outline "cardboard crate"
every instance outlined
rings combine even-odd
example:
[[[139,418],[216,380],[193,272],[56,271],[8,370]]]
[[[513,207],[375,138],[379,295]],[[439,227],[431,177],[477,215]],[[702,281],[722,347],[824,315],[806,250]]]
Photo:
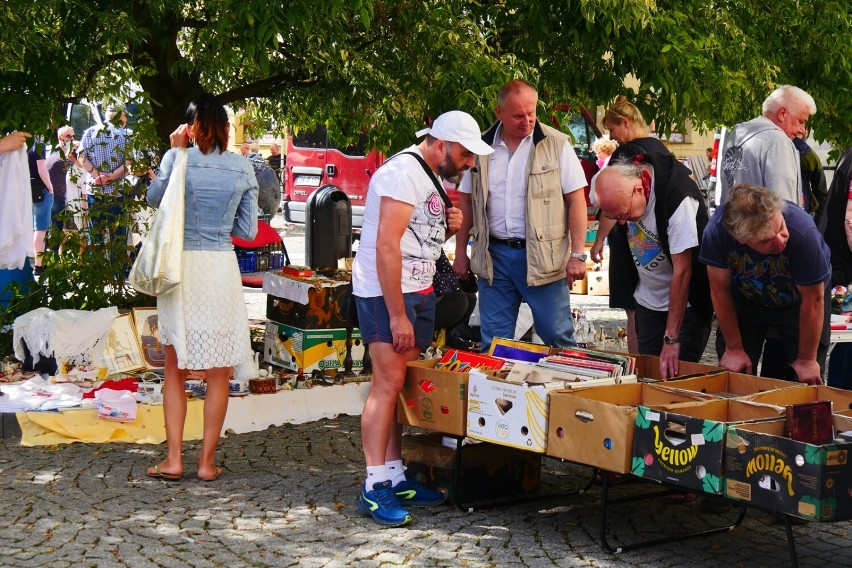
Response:
[[[574,280],[570,289],[570,293],[576,295],[585,295],[587,292],[588,279],[586,274],[584,274],[583,278],[578,280]]]
[[[609,284],[608,271],[593,271],[591,272],[587,272],[587,277],[588,283],[587,285],[588,295],[595,296],[609,296]]]
[[[654,381],[661,381],[662,379],[660,372],[660,358],[656,356],[631,354],[636,360],[635,374],[639,379],[650,379]],[[679,370],[678,379],[682,378],[699,377],[714,374],[724,373],[726,371],[721,367],[707,364],[684,361],[679,361]],[[625,355],[625,352],[619,352],[611,351],[611,352]]]
[[[732,398],[747,397],[764,392],[794,387],[789,381],[768,378],[725,371],[716,374],[697,377],[672,379],[663,384],[666,388],[681,389],[709,394],[723,398]]]
[[[347,329],[303,329],[272,321],[267,321],[264,339],[264,361],[295,371],[301,368],[307,374],[316,369],[323,370],[344,370]],[[365,350],[359,330],[353,328],[351,357],[353,361],[353,371],[357,372],[362,369]]]
[[[749,505],[813,520],[844,520],[852,518],[852,465],[849,461],[850,443],[835,443],[816,445],[799,442],[784,437],[785,421],[781,420],[732,426],[728,430],[725,452],[725,496]],[[833,422],[836,432],[852,430],[852,418],[834,414]]]
[[[409,362],[403,387],[398,399],[397,416],[400,423],[463,437],[466,431],[466,425],[468,373],[460,373],[435,369],[439,359],[432,359]]]
[[[747,399],[756,402],[783,407],[790,404],[797,404],[828,400],[833,403],[833,409],[836,413],[852,409],[852,391],[821,385],[803,385],[799,383],[788,383],[792,386],[786,389],[770,391],[749,396]]]
[[[443,491],[447,494],[450,501],[456,504],[487,499],[495,499],[537,491],[540,485],[541,456],[530,452],[483,442],[464,445],[461,450],[461,461],[456,484],[453,476],[459,449],[446,447],[441,444],[442,435],[438,434],[403,436],[402,449],[406,473],[430,488]]]
[[[635,420],[638,405],[643,404],[654,408],[700,400],[699,395],[663,389],[656,385],[634,383],[596,388],[557,390],[550,393],[550,407],[546,455],[618,473],[628,473],[631,469]]]
[[[472,371],[469,376],[469,382],[467,412],[467,435],[472,438],[527,450],[532,452],[543,453],[546,447],[548,390],[544,387],[510,383],[493,376],[489,376],[477,371]]]
[[[716,400],[703,402],[675,405],[666,409],[651,408],[640,406],[637,413],[631,473],[638,476],[669,483],[712,494],[722,494],[724,489],[723,464],[725,433],[730,423],[770,419],[777,419],[784,414],[784,410],[768,405],[760,405],[739,400]]]
[[[301,329],[341,329],[352,325],[348,318],[346,308],[350,298],[351,287],[345,282],[335,282],[331,285],[310,286],[307,291],[307,303],[300,303],[282,295],[298,285],[284,275],[266,273],[264,277],[264,286],[263,291],[267,293],[267,302],[266,315],[267,319]]]

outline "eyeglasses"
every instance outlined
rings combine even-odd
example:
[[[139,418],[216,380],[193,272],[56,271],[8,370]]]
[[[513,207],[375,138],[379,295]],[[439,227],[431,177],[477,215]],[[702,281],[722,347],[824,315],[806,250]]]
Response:
[[[67,135],[61,138],[63,140],[71,140],[75,139],[75,135],[71,134],[69,135]]]
[[[633,201],[635,193],[636,192],[632,192],[630,198],[627,209],[621,214],[613,216],[604,214],[605,219],[613,220],[622,223],[628,221],[633,207]]]

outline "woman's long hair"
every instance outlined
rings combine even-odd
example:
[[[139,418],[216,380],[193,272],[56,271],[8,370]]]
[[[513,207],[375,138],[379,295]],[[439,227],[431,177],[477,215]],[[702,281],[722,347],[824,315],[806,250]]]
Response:
[[[186,113],[186,121],[191,127],[191,132],[197,147],[206,155],[218,147],[220,154],[228,148],[228,116],[224,107],[216,97],[208,93],[204,93],[195,101],[188,106]]]

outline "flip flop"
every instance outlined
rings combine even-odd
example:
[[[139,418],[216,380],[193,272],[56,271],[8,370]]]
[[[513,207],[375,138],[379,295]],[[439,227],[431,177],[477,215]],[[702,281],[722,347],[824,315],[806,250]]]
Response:
[[[215,471],[215,475],[208,477],[204,477],[198,476],[198,479],[204,482],[210,482],[214,481],[220,477],[224,470],[224,468],[220,466],[216,466]]]
[[[182,479],[182,474],[175,474],[164,472],[159,469],[159,465],[156,466],[150,467],[146,470],[146,475],[150,477],[162,479],[168,481],[177,481]]]

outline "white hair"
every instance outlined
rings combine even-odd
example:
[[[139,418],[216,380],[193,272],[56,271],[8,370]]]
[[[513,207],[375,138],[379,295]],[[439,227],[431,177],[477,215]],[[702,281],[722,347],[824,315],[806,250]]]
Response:
[[[815,102],[812,96],[802,89],[798,87],[790,85],[782,85],[774,90],[764,101],[762,107],[763,114],[774,113],[784,107],[789,108],[795,103],[806,107],[810,115],[816,114],[817,110]]]

